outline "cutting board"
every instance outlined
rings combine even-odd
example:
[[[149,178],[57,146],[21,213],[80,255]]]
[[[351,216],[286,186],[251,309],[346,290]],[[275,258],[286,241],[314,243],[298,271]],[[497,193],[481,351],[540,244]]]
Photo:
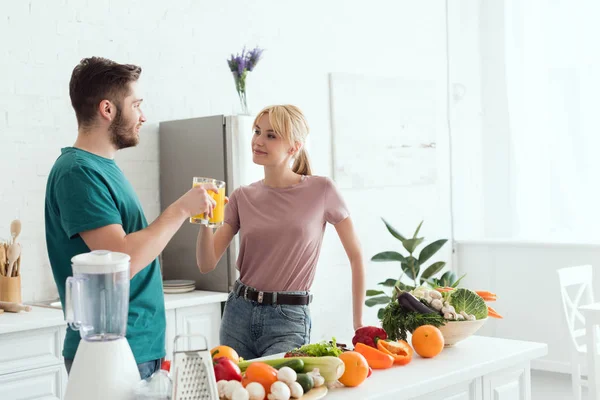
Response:
[[[324,398],[327,394],[329,389],[325,386],[319,386],[321,387],[311,389],[308,393],[304,394],[299,400],[316,400]]]

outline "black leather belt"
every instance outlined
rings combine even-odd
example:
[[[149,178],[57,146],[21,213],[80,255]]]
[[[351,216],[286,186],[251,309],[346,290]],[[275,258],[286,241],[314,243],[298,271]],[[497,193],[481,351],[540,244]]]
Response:
[[[233,290],[235,294],[242,297],[247,300],[255,301],[260,304],[273,305],[308,305],[312,302],[313,294],[288,294],[284,292],[266,292],[260,291],[245,285],[238,281],[236,281]]]

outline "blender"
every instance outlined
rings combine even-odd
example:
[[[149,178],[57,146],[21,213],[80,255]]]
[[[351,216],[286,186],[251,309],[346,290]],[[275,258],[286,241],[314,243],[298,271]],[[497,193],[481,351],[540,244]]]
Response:
[[[126,338],[129,302],[130,270],[130,256],[126,254],[101,250],[78,255],[72,258],[73,277],[69,277],[66,283],[65,318],[71,328],[80,332],[81,339],[70,371],[64,400],[98,400],[102,399],[121,400],[130,400],[134,398],[134,388],[141,379],[134,356]]]

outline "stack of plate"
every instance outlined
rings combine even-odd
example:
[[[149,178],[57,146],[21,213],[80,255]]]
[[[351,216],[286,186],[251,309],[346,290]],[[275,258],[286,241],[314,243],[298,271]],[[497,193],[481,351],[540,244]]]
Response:
[[[163,283],[163,289],[164,293],[169,294],[174,294],[190,292],[195,290],[195,282],[192,280],[164,280]]]

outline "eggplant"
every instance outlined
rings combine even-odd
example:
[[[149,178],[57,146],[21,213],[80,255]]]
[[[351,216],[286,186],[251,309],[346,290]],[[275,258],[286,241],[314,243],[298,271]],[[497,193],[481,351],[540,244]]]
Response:
[[[399,304],[404,308],[410,311],[416,312],[422,314],[438,313],[436,311],[428,307],[424,304],[412,294],[408,292],[403,292],[399,294],[398,299]]]

